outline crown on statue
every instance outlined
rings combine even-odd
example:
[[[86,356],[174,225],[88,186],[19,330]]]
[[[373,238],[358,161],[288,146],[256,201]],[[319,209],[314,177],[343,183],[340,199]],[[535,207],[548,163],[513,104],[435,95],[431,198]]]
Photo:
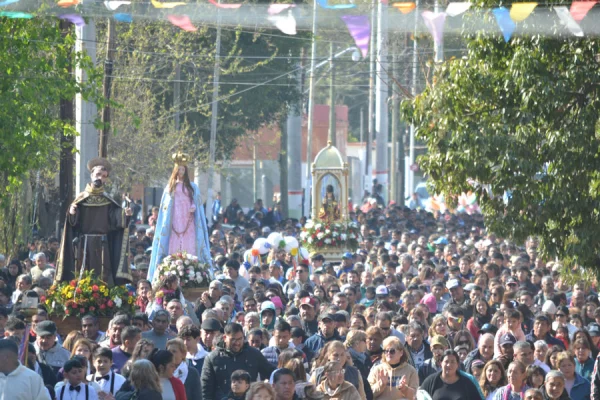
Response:
[[[181,166],[186,166],[190,160],[190,156],[187,154],[180,151],[179,151],[171,156],[175,164]]]

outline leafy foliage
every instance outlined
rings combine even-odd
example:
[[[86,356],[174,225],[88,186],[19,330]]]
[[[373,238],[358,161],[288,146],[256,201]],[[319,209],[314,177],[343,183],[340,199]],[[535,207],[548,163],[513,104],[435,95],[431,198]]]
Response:
[[[427,145],[428,153],[419,159],[420,166],[430,177],[435,192],[444,194],[448,200],[467,190],[476,190],[488,225],[496,233],[519,239],[532,235],[540,236],[542,250],[548,255],[560,257],[567,264],[598,268],[599,235],[600,143],[598,135],[598,123],[600,115],[600,66],[598,62],[600,43],[594,39],[572,37],[556,24],[554,37],[515,36],[506,44],[500,35],[483,32],[465,37],[469,53],[461,59],[452,60],[438,66],[433,84],[414,100],[403,104],[403,116],[416,125],[419,138]],[[487,14],[489,24],[495,23],[492,16]],[[557,19],[548,15],[547,22]]]

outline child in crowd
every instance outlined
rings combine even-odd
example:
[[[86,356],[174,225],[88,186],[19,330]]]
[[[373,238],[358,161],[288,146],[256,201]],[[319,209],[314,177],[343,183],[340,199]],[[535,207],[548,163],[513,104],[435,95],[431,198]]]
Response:
[[[57,400],[98,400],[99,398],[95,389],[85,382],[85,373],[87,368],[81,358],[77,356],[64,363],[63,370],[64,370],[63,375],[66,381],[63,385],[61,381],[56,387]]]
[[[111,370],[111,367],[113,363],[113,354],[111,350],[100,346],[93,354],[93,363],[96,370],[96,373],[87,376],[88,381],[96,383],[100,389],[99,396],[101,400],[108,395],[114,396],[119,390],[126,380],[123,376]]]
[[[225,400],[244,400],[247,392],[250,386],[251,380],[251,376],[247,371],[243,370],[235,370],[231,376],[231,390],[229,394],[222,399]]]

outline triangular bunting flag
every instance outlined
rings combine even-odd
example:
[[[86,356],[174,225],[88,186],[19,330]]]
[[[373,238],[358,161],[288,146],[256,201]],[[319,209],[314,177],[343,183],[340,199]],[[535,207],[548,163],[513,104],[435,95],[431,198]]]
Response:
[[[574,1],[571,5],[570,12],[572,16],[575,21],[580,22],[594,6],[598,1]]]
[[[318,5],[323,8],[326,9],[347,9],[354,8],[357,6],[354,4],[345,4],[329,5],[327,1],[328,0],[316,0]]]
[[[404,14],[408,14],[416,8],[416,4],[413,2],[401,2],[397,3],[393,3],[392,6],[398,9],[398,10]]]
[[[292,10],[288,10],[287,15],[283,14],[275,15],[271,15],[266,18],[275,25],[279,30],[285,34],[290,35],[296,35],[297,31],[296,30],[296,20],[292,12]]]
[[[130,23],[132,22],[132,17],[130,14],[126,13],[117,13],[113,15],[114,19],[121,22]]]
[[[62,0],[58,1],[57,5],[63,8],[69,8],[67,7],[77,6],[75,5],[79,4],[79,0]]]
[[[221,4],[217,2],[214,0],[208,0],[209,2],[219,8],[226,9],[236,9],[240,8],[242,4]]]
[[[513,3],[510,11],[510,15],[511,19],[515,22],[522,22],[531,14],[538,4],[534,2],[527,2],[523,3]]]
[[[267,13],[270,15],[275,15],[289,8],[294,7],[295,7],[295,4],[270,4],[268,8]]]
[[[123,5],[130,5],[131,3],[131,1],[119,1],[116,0],[112,1],[104,1],[104,3],[107,9],[114,11]]]
[[[65,14],[58,17],[61,19],[66,20],[74,24],[74,25],[78,27],[82,27],[86,25],[84,20],[82,16],[78,14]]]
[[[370,34],[371,29],[369,19],[369,17],[364,15],[345,15],[340,17],[346,25],[357,46],[360,50],[363,58],[367,57],[369,48]]]
[[[579,25],[573,18],[566,6],[558,6],[553,8],[561,21],[566,27],[572,33],[576,36],[580,37],[584,37],[584,33]]]
[[[18,2],[18,0],[6,0],[1,2],[0,3],[0,7],[6,6],[14,3]]]
[[[509,41],[516,27],[514,21],[510,18],[510,14],[508,10],[504,7],[499,7],[492,10],[492,11],[503,34],[505,42]]]
[[[471,3],[469,2],[453,2],[448,4],[446,11],[446,15],[453,17],[460,15],[465,12],[471,7]]]
[[[178,27],[182,29],[183,30],[193,32],[193,31],[197,31],[197,29],[192,23],[190,19],[187,15],[180,15],[182,16],[174,15],[168,15],[167,18],[173,25]]]
[[[29,19],[33,18],[33,15],[29,13],[14,11],[16,12],[10,11],[4,11],[0,12],[0,17],[4,17],[16,19]]]
[[[185,5],[187,3],[181,2],[174,2],[166,3],[160,2],[156,0],[151,0],[152,5],[156,8],[159,9],[163,8],[168,9],[170,9],[179,6]]]
[[[446,13],[442,12],[434,13],[430,11],[425,11],[422,13],[422,17],[436,44],[440,44],[443,43],[443,36],[444,26],[446,18]]]

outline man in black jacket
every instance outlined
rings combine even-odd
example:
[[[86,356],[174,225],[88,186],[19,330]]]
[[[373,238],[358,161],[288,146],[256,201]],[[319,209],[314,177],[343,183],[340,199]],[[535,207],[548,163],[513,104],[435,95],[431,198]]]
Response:
[[[431,359],[433,356],[430,346],[424,339],[424,330],[418,322],[411,322],[408,327],[408,335],[406,336],[407,348],[412,359],[415,369],[419,369],[424,364],[425,360]]]
[[[418,369],[419,383],[422,384],[426,378],[441,370],[441,363],[443,356],[444,352],[449,348],[449,344],[448,340],[444,337],[440,335],[437,335],[432,338],[430,344],[432,352],[432,358],[426,359],[422,366]]]
[[[274,371],[274,367],[269,363],[259,350],[249,346],[245,341],[244,334],[242,326],[236,323],[231,323],[226,325],[222,343],[218,344],[215,350],[210,353],[205,359],[202,371],[201,381],[202,385],[202,396],[203,400],[220,400],[229,393],[231,384],[230,379],[232,372],[241,369],[246,371],[250,374],[252,381],[256,381],[260,373],[260,379],[269,379],[270,375]]]

